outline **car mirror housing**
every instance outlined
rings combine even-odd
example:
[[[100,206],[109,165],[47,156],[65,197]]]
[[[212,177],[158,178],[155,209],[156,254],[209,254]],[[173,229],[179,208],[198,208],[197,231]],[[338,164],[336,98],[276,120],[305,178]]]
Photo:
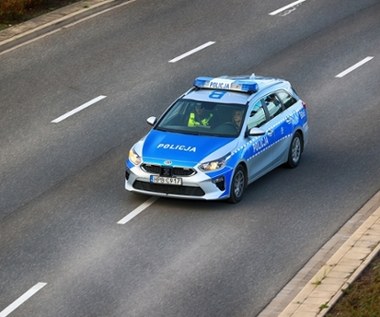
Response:
[[[147,120],[146,120],[148,124],[152,126],[156,123],[157,119],[155,116],[150,116],[152,117],[147,118]]]
[[[249,129],[247,134],[250,136],[261,136],[265,134],[265,131],[259,128],[255,127],[250,129]]]

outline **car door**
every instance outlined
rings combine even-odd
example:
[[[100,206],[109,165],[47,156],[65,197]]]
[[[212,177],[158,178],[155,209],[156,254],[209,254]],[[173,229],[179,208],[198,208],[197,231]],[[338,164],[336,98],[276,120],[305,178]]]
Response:
[[[283,161],[285,150],[287,153],[287,137],[288,133],[287,130],[286,115],[284,112],[284,108],[282,103],[276,94],[277,93],[271,93],[264,98],[264,103],[263,107],[266,111],[269,117],[268,122],[264,125],[267,134],[270,146],[270,156],[268,160],[267,170],[271,170],[281,164]]]
[[[281,101],[284,107],[284,112],[283,114],[285,118],[285,122],[283,126],[285,135],[290,137],[284,143],[283,150],[287,152],[289,148],[291,140],[291,136],[292,136],[295,130],[300,123],[300,114],[298,113],[300,109],[304,109],[302,105],[302,101],[295,98],[288,92],[284,90],[278,90],[277,95]]]
[[[248,167],[249,183],[263,175],[272,168],[275,152],[273,145],[275,142],[275,132],[270,121],[269,115],[265,106],[265,100],[263,98],[250,106],[247,121],[247,129],[249,130],[253,128],[259,128],[264,132],[263,135],[257,136],[248,136],[249,140],[249,147],[247,148],[246,157]]]

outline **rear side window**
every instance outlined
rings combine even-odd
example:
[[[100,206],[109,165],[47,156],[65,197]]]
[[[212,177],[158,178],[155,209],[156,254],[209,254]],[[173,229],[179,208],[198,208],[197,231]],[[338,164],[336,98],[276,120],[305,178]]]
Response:
[[[285,90],[281,90],[277,92],[278,97],[279,97],[283,104],[285,108],[288,108],[297,102],[297,99],[292,96],[287,92]]]
[[[267,108],[270,118],[274,118],[276,116],[281,112],[282,112],[282,107],[281,103],[276,95],[277,94],[270,94],[265,98],[264,102]]]

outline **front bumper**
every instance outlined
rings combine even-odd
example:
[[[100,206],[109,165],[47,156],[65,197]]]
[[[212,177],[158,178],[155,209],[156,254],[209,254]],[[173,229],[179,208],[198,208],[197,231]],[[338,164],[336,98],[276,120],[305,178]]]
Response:
[[[215,172],[208,174],[198,171],[195,175],[184,177],[182,177],[182,185],[177,185],[155,184],[150,182],[150,178],[151,174],[144,171],[138,166],[126,167],[125,189],[129,191],[150,195],[175,198],[187,199],[212,200],[225,199],[229,197],[229,187],[232,170],[228,168],[225,168],[218,172]]]

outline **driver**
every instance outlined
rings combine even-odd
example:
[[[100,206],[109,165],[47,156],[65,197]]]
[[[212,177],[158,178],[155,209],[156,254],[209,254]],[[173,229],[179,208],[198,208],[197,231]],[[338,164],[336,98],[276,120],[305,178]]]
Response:
[[[209,122],[213,116],[213,114],[206,110],[203,104],[198,102],[195,106],[195,110],[189,114],[188,125],[190,127],[196,127],[198,126],[209,127]]]

